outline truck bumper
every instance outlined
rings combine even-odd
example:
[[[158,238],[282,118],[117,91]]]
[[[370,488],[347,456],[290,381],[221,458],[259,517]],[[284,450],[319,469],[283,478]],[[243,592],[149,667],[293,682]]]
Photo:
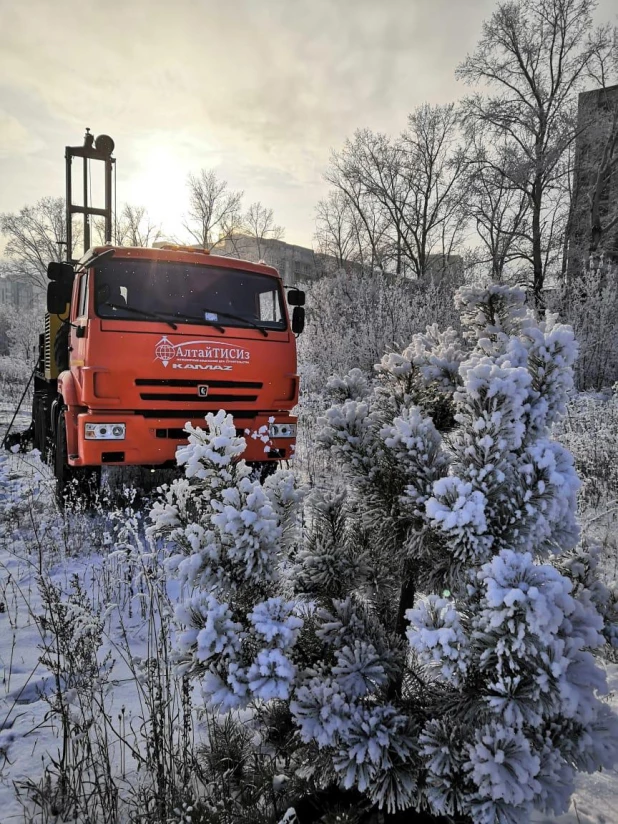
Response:
[[[87,412],[77,415],[77,453],[67,456],[70,466],[131,465],[158,466],[175,463],[177,447],[188,443],[188,434],[183,432],[186,419],[149,418],[139,414],[118,412],[107,414]],[[292,458],[294,453],[295,438],[267,438],[269,423],[279,423],[296,424],[297,418],[285,412],[264,412],[249,420],[235,419],[237,434],[244,437],[247,447],[242,456],[247,461],[272,461]],[[85,423],[125,423],[125,439],[119,440],[90,440],[85,438]],[[203,415],[194,419],[187,415],[192,424],[207,431],[207,426]]]

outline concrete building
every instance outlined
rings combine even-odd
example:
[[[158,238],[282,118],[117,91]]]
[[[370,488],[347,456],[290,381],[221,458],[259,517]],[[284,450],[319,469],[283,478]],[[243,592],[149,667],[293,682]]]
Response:
[[[310,249],[270,238],[258,241],[255,237],[244,235],[236,235],[221,240],[212,247],[212,253],[232,257],[236,257],[254,262],[262,260],[269,265],[274,266],[280,273],[285,285],[293,285],[299,282],[314,280],[324,272],[322,257],[317,255]]]
[[[32,308],[34,304],[34,294],[31,284],[16,280],[9,276],[5,277],[0,277],[0,307],[11,307],[18,310],[27,310]]]
[[[287,285],[314,280],[326,274],[334,272],[340,268],[337,259],[332,256],[317,253],[305,247],[289,244],[281,240],[269,239],[258,241],[253,237],[242,235],[238,235],[217,242],[211,251],[215,254],[237,257],[256,262],[262,260],[278,269]],[[445,255],[437,253],[428,255],[427,264],[427,276],[434,278],[448,277],[453,279],[459,277],[463,271],[463,258],[458,255]],[[342,268],[351,273],[360,271],[360,265],[347,260]]]
[[[436,253],[427,255],[426,268],[426,274],[431,278],[447,278],[454,280],[462,278],[464,270],[464,261],[462,256],[454,254],[449,254]]]
[[[279,271],[285,285],[290,286],[302,283],[309,283],[325,275],[333,273],[342,268],[350,274],[361,273],[362,269],[361,265],[352,261],[344,261],[343,268],[336,257],[315,252],[311,249],[271,238],[259,240],[249,235],[237,234],[220,240],[211,247],[212,254],[242,259],[254,262],[263,261]],[[427,258],[426,276],[432,279],[448,278],[455,281],[463,275],[464,261],[460,255],[445,255],[441,253],[429,254]],[[152,244],[154,248],[160,248],[166,245],[169,241],[158,241]],[[415,280],[414,275],[409,280]]]
[[[578,100],[578,134],[575,150],[573,198],[569,231],[569,270],[574,273],[594,248],[601,251],[618,262],[618,221],[612,228],[607,228],[618,214],[618,85],[581,93]],[[595,194],[598,198],[597,209],[601,233],[594,226]]]

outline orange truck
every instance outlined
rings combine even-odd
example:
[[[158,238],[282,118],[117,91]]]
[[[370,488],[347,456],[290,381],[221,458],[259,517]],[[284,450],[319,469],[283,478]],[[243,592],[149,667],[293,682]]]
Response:
[[[145,248],[104,246],[93,248],[74,266],[62,263],[49,264],[48,314],[59,319],[65,332],[44,343],[35,380],[33,409],[34,445],[53,462],[60,495],[72,481],[77,487],[92,484],[102,465],[173,465],[177,447],[187,442],[185,422],[204,425],[205,412],[224,409],[233,416],[238,433],[246,435],[246,461],[270,465],[293,456],[297,419],[290,414],[298,399],[295,333],[302,331],[302,312],[290,318],[286,304],[302,304],[305,293],[291,288],[286,295],[277,270],[265,265],[211,255],[204,251],[179,247]],[[57,374],[52,376],[52,349]]]
[[[290,413],[299,398],[295,338],[304,327],[304,291],[284,287],[278,271],[270,266],[211,254],[207,250],[168,244],[156,249],[105,245],[87,249],[80,260],[50,263],[45,332],[40,336],[39,357],[35,372],[30,439],[54,469],[60,501],[74,490],[80,495],[97,485],[103,465],[173,466],[178,446],[187,444],[186,422],[204,426],[205,413],[224,409],[233,416],[237,432],[245,436],[247,446],[244,458],[266,471],[293,456],[297,419]],[[71,225],[72,211],[85,215],[84,244],[89,243],[89,218],[94,214],[104,216],[111,235],[111,197],[107,192],[105,209],[72,206],[70,179],[67,185],[67,227]],[[85,146],[67,150],[78,157],[104,159],[108,170],[113,144],[110,138],[95,142],[87,132]],[[73,248],[69,228],[66,248]]]

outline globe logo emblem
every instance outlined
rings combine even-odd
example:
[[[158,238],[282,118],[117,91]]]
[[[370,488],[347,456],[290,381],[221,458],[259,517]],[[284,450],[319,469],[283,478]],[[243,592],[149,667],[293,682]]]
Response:
[[[164,366],[167,366],[169,362],[175,357],[176,351],[173,345],[165,335],[157,344],[155,348],[155,358],[161,360]]]

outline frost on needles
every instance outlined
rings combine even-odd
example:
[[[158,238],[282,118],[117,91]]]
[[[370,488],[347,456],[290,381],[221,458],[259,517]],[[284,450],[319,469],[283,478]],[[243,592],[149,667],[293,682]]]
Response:
[[[463,333],[430,327],[401,352],[385,354],[372,381],[358,370],[330,380],[327,390],[334,402],[321,419],[320,446],[330,457],[329,474],[312,490],[298,490],[292,472],[280,471],[260,485],[241,458],[245,444],[224,412],[207,416],[208,431],[190,428],[189,444],[179,457],[187,474],[169,487],[153,511],[154,531],[169,540],[169,566],[179,578],[184,593],[176,611],[180,667],[199,681],[208,707],[223,713],[248,707],[255,722],[253,745],[257,759],[266,753],[286,772],[290,802],[334,789],[358,810],[418,808],[478,824],[527,823],[534,807],[559,814],[567,809],[576,771],[611,767],[618,757],[618,721],[602,700],[607,681],[594,652],[617,638],[614,595],[595,577],[595,560],[581,545],[575,516],[578,481],[570,454],[551,438],[551,426],[564,415],[577,348],[571,331],[551,317],[538,324],[516,288],[462,288],[457,295]],[[263,798],[263,821],[277,820]]]

